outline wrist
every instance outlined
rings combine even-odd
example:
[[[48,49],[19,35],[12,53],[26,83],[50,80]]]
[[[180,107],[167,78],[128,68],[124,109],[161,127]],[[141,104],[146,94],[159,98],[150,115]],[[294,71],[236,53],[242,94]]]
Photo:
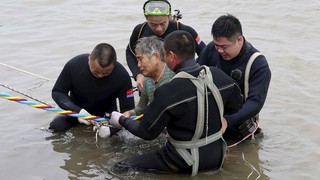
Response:
[[[128,119],[124,116],[120,116],[118,123],[123,127],[124,127],[125,121]]]

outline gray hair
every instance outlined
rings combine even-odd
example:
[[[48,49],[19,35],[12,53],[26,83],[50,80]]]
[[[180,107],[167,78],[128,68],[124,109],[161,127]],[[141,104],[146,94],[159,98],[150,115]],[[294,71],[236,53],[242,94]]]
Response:
[[[150,58],[151,58],[154,53],[159,53],[160,55],[161,61],[164,61],[164,44],[163,40],[159,38],[156,36],[151,36],[149,37],[144,37],[139,39],[136,45],[135,50],[137,52],[139,51],[145,54]]]

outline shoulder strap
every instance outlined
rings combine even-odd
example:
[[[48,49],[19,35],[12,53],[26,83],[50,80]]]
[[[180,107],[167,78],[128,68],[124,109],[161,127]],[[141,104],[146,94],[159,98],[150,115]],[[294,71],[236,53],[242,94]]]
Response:
[[[147,21],[143,23],[139,31],[138,37],[137,40],[139,40],[142,32],[144,28],[147,23]]]
[[[147,23],[147,21],[145,22],[141,25],[137,38],[137,42],[139,40],[142,32],[146,23]],[[129,44],[128,44],[130,52],[135,56],[137,55],[135,53],[131,46],[130,41]]]
[[[205,83],[206,85],[212,93],[214,98],[215,98],[220,115],[221,123],[223,123],[224,106],[222,97],[219,90],[213,81],[211,72],[208,66],[203,66],[205,69],[204,73],[203,70],[200,72],[199,77],[195,77],[183,71],[180,72],[175,75],[171,80],[175,79],[176,78],[186,78],[193,82],[193,83],[201,93],[205,92],[206,87],[200,84],[199,80],[201,79],[200,76],[205,79]],[[202,108],[202,106],[199,106],[199,108]],[[203,93],[206,95],[207,95],[207,93]]]
[[[255,59],[260,55],[261,55],[263,54],[259,52],[255,52],[254,55],[253,53],[247,63],[245,71],[244,82],[244,96],[245,100],[247,99],[249,90],[249,78],[251,67]]]

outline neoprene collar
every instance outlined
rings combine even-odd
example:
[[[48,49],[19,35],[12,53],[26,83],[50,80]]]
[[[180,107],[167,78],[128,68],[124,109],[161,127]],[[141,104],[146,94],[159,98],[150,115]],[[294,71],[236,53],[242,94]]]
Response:
[[[174,68],[174,72],[177,73],[181,72],[179,71],[184,71],[188,73],[192,71],[199,70],[201,69],[201,66],[197,63],[196,63],[195,59],[190,59],[182,61],[182,62],[178,65]]]

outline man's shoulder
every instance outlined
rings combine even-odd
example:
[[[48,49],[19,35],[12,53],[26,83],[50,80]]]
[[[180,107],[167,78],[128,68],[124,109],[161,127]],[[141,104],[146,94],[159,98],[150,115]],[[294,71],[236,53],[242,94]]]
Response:
[[[235,81],[223,71],[222,70],[218,68],[213,66],[209,66],[210,71],[211,71],[214,83],[219,87],[221,86],[225,86],[226,85],[235,83]]]
[[[267,59],[266,56],[257,49],[251,44],[250,45],[250,50],[248,51],[248,55],[246,57],[246,61],[250,61],[248,60],[252,57],[254,57],[252,56],[256,53],[261,53],[257,55],[253,63],[254,66],[263,66],[268,65]]]
[[[122,75],[129,76],[129,74],[127,70],[125,68],[121,63],[117,61],[115,65],[114,71],[113,72],[117,74]]]
[[[211,41],[206,45],[209,47],[214,47],[215,45],[213,41]]]
[[[76,56],[75,56],[69,60],[66,64],[68,66],[82,66],[82,64],[88,61],[89,54],[87,53],[83,53],[85,54],[80,54]]]
[[[214,66],[209,66],[209,68],[212,74],[220,77],[230,77],[228,75],[219,68]]]
[[[191,29],[194,30],[194,28],[189,25],[183,23],[178,21],[179,22],[171,22],[175,24],[178,23],[179,26],[181,30],[186,30],[187,31]]]
[[[180,22],[178,22],[179,24],[179,30],[183,30],[188,32],[193,35],[197,34],[196,30],[192,27],[189,25],[184,24]],[[175,21],[174,23],[176,23]]]
[[[82,53],[84,54],[80,54],[75,56],[71,59],[69,60],[72,61],[77,61],[84,60],[84,59],[88,60],[89,54],[90,53]]]
[[[115,68],[116,70],[125,71],[127,72],[124,66],[118,61],[116,61],[115,66]]]
[[[147,21],[146,21],[142,23],[137,24],[134,28],[133,31],[134,32],[139,32],[147,23]]]
[[[201,65],[215,66],[217,61],[220,59],[220,55],[216,49],[214,44],[213,42],[209,42],[211,43],[207,44],[201,52],[201,53],[198,59],[198,63]]]
[[[201,54],[209,55],[211,53],[216,53],[214,54],[218,53],[219,54],[215,47],[215,43],[214,45],[213,41],[211,41],[203,47],[200,54],[201,57]]]
[[[154,97],[155,99],[157,98],[158,100],[161,99],[161,101],[167,101],[165,102],[171,101],[168,99],[171,99],[180,95],[185,90],[186,90],[181,82],[182,79],[174,79],[170,81],[163,84],[155,89],[154,93]]]

